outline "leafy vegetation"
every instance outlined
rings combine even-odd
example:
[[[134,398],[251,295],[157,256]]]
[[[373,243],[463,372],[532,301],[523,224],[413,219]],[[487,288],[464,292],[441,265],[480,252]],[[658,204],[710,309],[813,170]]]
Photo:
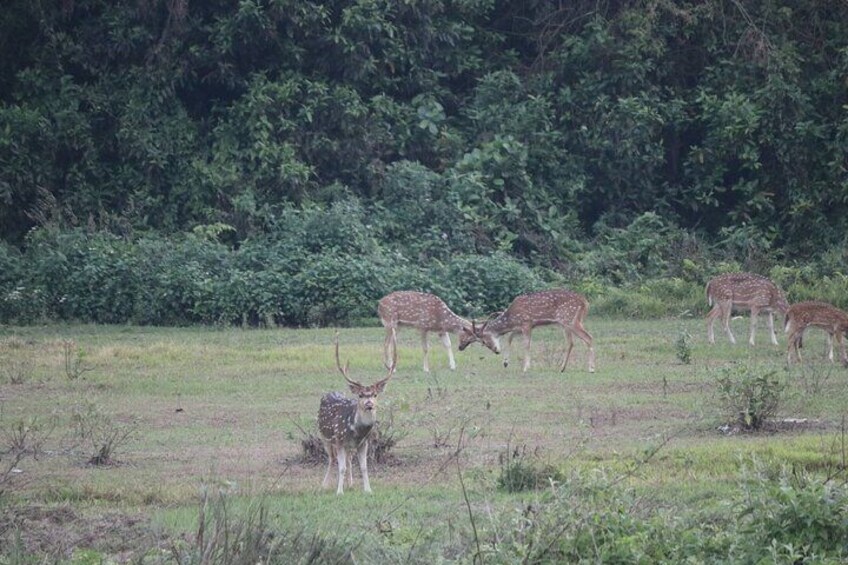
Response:
[[[454,258],[493,254],[540,272],[526,287],[563,279],[573,286],[596,288],[643,284],[667,276],[702,284],[710,273],[739,267],[764,273],[780,268],[799,299],[814,297],[844,302],[848,201],[844,75],[848,69],[848,7],[839,3],[712,0],[708,2],[512,3],[494,0],[443,2],[257,0],[194,5],[184,0],[31,2],[12,0],[0,23],[0,320],[75,319],[102,322],[319,324],[358,319],[365,309],[352,294],[373,295],[390,287],[445,290]],[[462,289],[448,303],[503,308],[502,299]],[[323,290],[330,284],[347,283],[337,303]],[[290,291],[298,300],[282,305],[277,297]],[[82,294],[82,289],[102,288],[102,296]],[[657,315],[658,307],[646,304],[644,315]]]
[[[726,369],[716,379],[719,400],[724,405],[731,420],[745,430],[760,430],[769,419],[775,416],[782,402],[786,385],[773,370],[765,370],[743,365]]]

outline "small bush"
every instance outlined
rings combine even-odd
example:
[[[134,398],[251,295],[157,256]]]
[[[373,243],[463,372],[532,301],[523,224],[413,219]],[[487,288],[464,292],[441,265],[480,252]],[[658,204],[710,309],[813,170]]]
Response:
[[[138,432],[138,422],[134,419],[124,422],[119,422],[100,411],[96,404],[90,402],[74,409],[73,418],[78,438],[90,447],[92,454],[88,461],[89,464],[99,466],[116,464],[115,454],[135,438]]]
[[[776,377],[776,370],[762,373],[748,366],[737,366],[723,371],[723,374],[716,378],[719,400],[723,407],[743,430],[759,430],[767,420],[775,415],[781,403],[786,384]]]
[[[0,358],[0,382],[7,382],[14,385],[23,384],[31,379],[35,368],[35,362],[32,356],[28,355],[6,359]]]
[[[848,557],[848,489],[844,482],[826,482],[816,478],[802,470],[782,468],[777,481],[762,469],[756,470],[743,485],[744,500],[740,510],[740,524],[752,557],[759,553],[762,558],[778,558],[778,562],[806,563],[811,562],[841,562]],[[754,559],[750,562],[761,562]]]
[[[23,461],[29,458],[37,459],[55,427],[55,421],[44,425],[37,418],[33,417],[26,421],[19,419],[7,426],[3,421],[0,430],[0,471],[0,508],[2,508],[3,496],[17,475],[16,471]],[[0,534],[2,534],[2,520],[0,520]]]
[[[82,348],[78,347],[74,340],[63,340],[62,345],[65,375],[70,380],[76,380],[86,372],[94,368],[85,362],[86,353]]]
[[[691,363],[691,357],[692,353],[691,342],[692,336],[686,330],[681,330],[675,343],[675,352],[678,360],[682,363],[687,365]]]
[[[561,482],[564,478],[562,472],[554,466],[540,462],[536,456],[528,454],[525,446],[512,448],[508,446],[506,451],[499,454],[500,472],[497,479],[497,485],[499,489],[512,493],[532,490],[536,490],[550,486],[552,482]]]

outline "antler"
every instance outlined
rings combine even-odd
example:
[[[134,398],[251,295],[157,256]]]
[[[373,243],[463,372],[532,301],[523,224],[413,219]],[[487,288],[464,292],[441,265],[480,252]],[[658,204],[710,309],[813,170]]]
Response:
[[[472,333],[476,336],[480,332],[486,329],[487,325],[503,313],[503,311],[496,311],[491,314],[483,321],[482,325],[478,327],[476,320],[472,320]]]
[[[339,333],[337,330],[334,337],[335,349],[335,356],[337,367],[344,377],[348,383],[358,386],[362,387],[363,385],[349,378],[348,372],[349,366],[349,361],[346,361],[345,365],[343,368],[340,363],[339,352]]]

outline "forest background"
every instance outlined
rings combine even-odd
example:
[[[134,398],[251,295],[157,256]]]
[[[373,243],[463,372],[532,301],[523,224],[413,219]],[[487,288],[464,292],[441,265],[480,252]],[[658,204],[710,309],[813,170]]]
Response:
[[[373,317],[377,298],[394,289],[412,288],[439,293],[457,312],[478,317],[503,307],[518,293],[561,284],[589,294],[595,312],[642,317],[688,314],[705,309],[703,285],[715,273],[743,268],[771,276],[788,291],[791,301],[815,297],[848,307],[848,2],[800,0],[614,1],[380,0],[337,1],[259,0],[192,2],[186,0],[10,0],[0,16],[0,323],[28,323],[54,319],[102,323],[292,325],[356,324]]]

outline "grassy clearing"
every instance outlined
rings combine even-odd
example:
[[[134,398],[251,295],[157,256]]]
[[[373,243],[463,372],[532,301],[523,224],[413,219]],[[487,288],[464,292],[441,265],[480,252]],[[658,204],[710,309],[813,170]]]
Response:
[[[539,329],[534,335],[533,366],[528,374],[520,374],[521,340],[515,340],[510,368],[478,345],[457,355],[458,371],[450,372],[442,345],[431,338],[431,375],[422,373],[419,335],[409,331],[400,333],[399,369],[380,402],[380,417],[402,434],[391,464],[370,466],[374,496],[364,496],[358,483],[341,498],[319,489],[325,468],[300,462],[301,428],[313,431],[320,394],[345,388],[333,360],[333,330],[264,330],[66,326],[0,328],[0,363],[17,371],[0,374],[0,474],[11,459],[12,428],[23,421],[42,439],[38,452],[22,458],[0,487],[0,500],[7,515],[0,532],[7,542],[21,535],[22,554],[72,556],[74,551],[92,551],[99,555],[138,556],[158,544],[173,558],[177,540],[195,539],[201,494],[230,503],[230,520],[260,506],[268,526],[300,536],[285,542],[334,550],[355,545],[360,557],[475,560],[474,538],[506,539],[520,530],[522,508],[547,507],[563,495],[561,491],[503,492],[496,487],[505,459],[547,466],[580,486],[602,480],[641,498],[639,505],[692,517],[695,511],[723,516],[749,470],[764,465],[775,477],[783,467],[827,477],[844,464],[843,422],[848,404],[848,372],[825,362],[825,338],[811,331],[805,342],[805,365],[786,369],[784,346],[771,346],[762,327],[757,346],[706,343],[704,324],[696,319],[643,321],[591,319],[587,325],[596,338],[597,373],[587,373],[585,347],[578,341],[565,375],[555,370],[565,350],[559,329]],[[718,429],[729,422],[715,396],[715,375],[736,363],[774,371],[789,384],[777,418],[796,420],[772,431],[753,434],[723,433]],[[383,330],[372,328],[341,329],[341,353],[356,380],[371,381],[384,376],[381,354]],[[92,448],[77,434],[79,418],[94,411],[116,428],[133,427],[134,434],[115,449],[113,466],[88,466]],[[62,341],[73,340],[91,369],[75,379],[63,371]],[[83,536],[113,512],[123,517],[113,531]],[[682,331],[688,333],[691,363],[678,359],[676,343]],[[512,561],[511,556],[492,549],[485,560]],[[738,339],[746,336],[747,319],[733,325]]]

